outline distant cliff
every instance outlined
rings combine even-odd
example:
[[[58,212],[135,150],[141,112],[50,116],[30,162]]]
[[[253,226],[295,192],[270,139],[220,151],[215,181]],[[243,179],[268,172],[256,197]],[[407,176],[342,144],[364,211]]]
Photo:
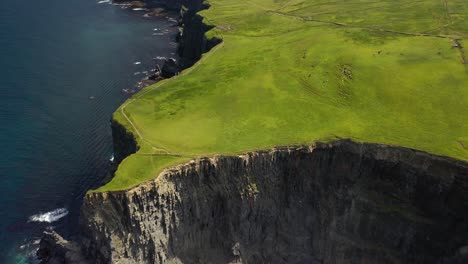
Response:
[[[192,5],[188,5],[189,8],[182,7],[181,12],[181,18],[182,30],[179,37],[179,43],[178,52],[181,59],[180,64],[181,68],[186,68],[191,66],[200,59],[202,54],[208,51],[223,40],[216,38],[207,39],[205,33],[214,26],[206,25],[203,21],[203,17],[197,14],[198,11],[209,7],[208,5],[204,5],[202,0],[196,0],[192,1]]]

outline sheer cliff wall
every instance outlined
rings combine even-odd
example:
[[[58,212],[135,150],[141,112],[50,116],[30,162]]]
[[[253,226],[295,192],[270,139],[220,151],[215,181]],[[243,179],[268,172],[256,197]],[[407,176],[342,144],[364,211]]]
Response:
[[[81,210],[85,237],[82,242],[88,257],[100,263],[366,263],[462,263],[468,240],[468,167],[466,163],[407,149],[374,144],[365,144],[348,141],[339,141],[329,144],[318,144],[314,146],[281,148],[237,156],[218,156],[198,160],[166,170],[156,179],[126,191],[88,194]]]

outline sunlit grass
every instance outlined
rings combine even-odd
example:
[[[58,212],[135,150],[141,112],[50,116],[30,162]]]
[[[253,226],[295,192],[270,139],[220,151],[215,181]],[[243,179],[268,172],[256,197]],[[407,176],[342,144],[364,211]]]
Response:
[[[189,157],[224,153],[228,154],[295,143],[308,143],[318,140],[340,137],[409,147],[468,161],[468,74],[459,49],[453,47],[452,37],[463,38],[467,29],[456,22],[468,12],[463,1],[448,1],[457,10],[456,17],[449,17],[441,1],[367,1],[362,0],[329,2],[316,0],[303,1],[261,0],[250,1],[210,0],[211,8],[202,12],[209,22],[220,26],[207,34],[223,35],[224,41],[218,49],[187,75],[168,81],[145,94],[126,106],[123,111],[134,123],[147,144]],[[100,190],[124,189],[155,176],[162,168],[183,160],[175,159],[158,161],[157,169],[148,165],[147,158],[133,155],[121,165],[115,179],[119,184],[111,183]],[[127,121],[119,109],[113,117],[132,131],[133,127]],[[417,36],[413,34],[434,34],[434,36]],[[347,24],[338,27],[334,22]]]

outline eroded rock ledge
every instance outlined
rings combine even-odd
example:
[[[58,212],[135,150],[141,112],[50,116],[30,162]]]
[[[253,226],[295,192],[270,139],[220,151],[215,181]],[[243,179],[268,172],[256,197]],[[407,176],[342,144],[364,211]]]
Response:
[[[397,263],[465,263],[468,239],[468,163],[408,149],[375,144],[364,144],[344,140],[327,144],[321,143],[314,146],[277,148],[269,151],[254,152],[239,156],[218,156],[196,160],[164,171],[158,178],[126,191],[88,194],[82,209],[83,236],[80,244],[85,255],[95,263]]]

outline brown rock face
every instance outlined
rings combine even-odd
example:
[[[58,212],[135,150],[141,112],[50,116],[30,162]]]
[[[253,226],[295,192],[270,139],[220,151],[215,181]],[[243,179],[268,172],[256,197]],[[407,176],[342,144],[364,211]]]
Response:
[[[96,263],[462,263],[468,247],[468,167],[466,163],[407,149],[374,144],[364,144],[347,141],[340,141],[329,144],[319,144],[315,146],[282,148],[238,156],[219,156],[209,159],[200,159],[165,171],[158,178],[127,191],[94,194],[88,195],[82,208],[83,236],[81,243],[85,254]]]

